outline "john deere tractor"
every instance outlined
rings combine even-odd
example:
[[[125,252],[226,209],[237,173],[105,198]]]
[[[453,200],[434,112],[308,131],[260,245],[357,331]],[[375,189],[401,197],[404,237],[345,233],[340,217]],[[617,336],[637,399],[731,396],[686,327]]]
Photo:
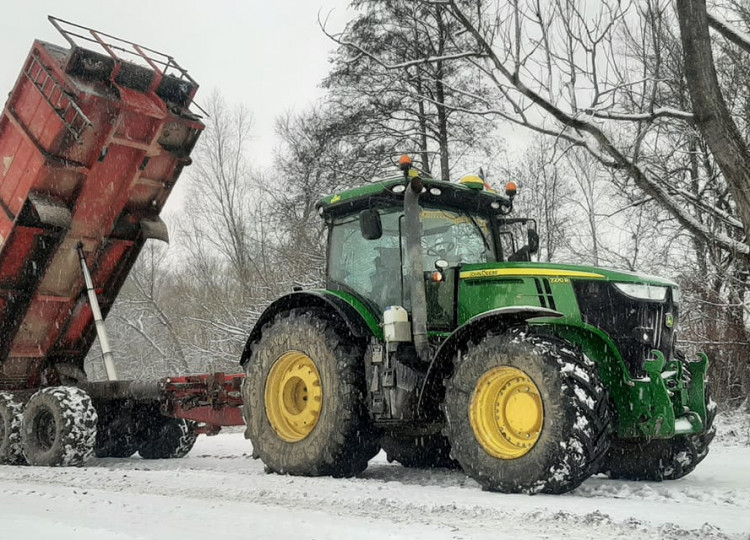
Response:
[[[454,184],[421,176],[402,158],[403,175],[326,197],[317,206],[328,228],[327,289],[300,290],[279,298],[265,311],[251,333],[241,361],[246,371],[243,411],[254,452],[271,471],[287,474],[349,476],[359,474],[382,447],[390,459],[414,467],[459,466],[485,489],[504,492],[565,493],[596,472],[623,479],[670,480],[689,474],[706,455],[713,435],[713,408],[706,387],[707,356],[686,359],[674,346],[681,290],[670,280],[598,268],[530,262],[540,243],[533,219],[511,216],[515,187],[510,184],[504,195],[494,192],[476,175]]]

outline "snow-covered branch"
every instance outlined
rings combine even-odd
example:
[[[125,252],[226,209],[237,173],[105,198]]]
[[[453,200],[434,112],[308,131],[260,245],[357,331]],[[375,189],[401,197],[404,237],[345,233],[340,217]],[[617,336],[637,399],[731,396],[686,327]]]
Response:
[[[694,121],[694,116],[692,113],[669,107],[661,107],[649,112],[637,113],[627,113],[612,111],[584,109],[584,111],[597,118],[611,120],[636,122],[645,121],[651,121],[660,118],[673,118],[688,121]]]
[[[750,52],[750,35],[735,29],[717,15],[710,12],[707,12],[709,25],[726,39],[741,48],[746,52]]]

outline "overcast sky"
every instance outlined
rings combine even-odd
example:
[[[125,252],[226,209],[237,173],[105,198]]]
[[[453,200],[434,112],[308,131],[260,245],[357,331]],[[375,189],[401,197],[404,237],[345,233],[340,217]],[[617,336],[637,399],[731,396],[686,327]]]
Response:
[[[47,20],[48,14],[133,41],[173,56],[202,86],[195,100],[199,103],[216,88],[232,103],[243,103],[255,117],[253,157],[257,165],[269,166],[275,142],[273,134],[274,118],[288,110],[301,110],[322,94],[317,85],[328,70],[328,55],[333,45],[318,27],[318,11],[324,17],[331,11],[330,27],[342,29],[349,16],[346,9],[350,0],[212,0],[152,1],[134,0],[107,1],[99,0],[34,0],[23,2],[4,2],[0,19],[0,91],[4,98],[11,90],[35,38],[64,45],[62,38]]]

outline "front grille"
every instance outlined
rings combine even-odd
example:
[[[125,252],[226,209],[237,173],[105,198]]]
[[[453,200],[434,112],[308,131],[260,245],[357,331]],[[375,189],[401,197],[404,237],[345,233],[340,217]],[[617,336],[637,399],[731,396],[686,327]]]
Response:
[[[540,279],[538,278],[534,278],[536,288],[541,307],[552,309],[552,310],[556,310],[556,304],[551,289],[549,281],[547,278]]]
[[[640,377],[645,375],[644,364],[652,349],[659,349],[668,359],[672,351],[674,330],[677,317],[677,307],[672,300],[671,289],[664,302],[641,301],[628,297],[615,288],[612,283],[603,281],[575,281],[574,287],[583,321],[604,331],[614,341],[628,366],[631,376]],[[645,332],[651,336],[651,343],[644,343],[641,337]],[[667,326],[668,313],[672,315],[673,322],[671,328]]]

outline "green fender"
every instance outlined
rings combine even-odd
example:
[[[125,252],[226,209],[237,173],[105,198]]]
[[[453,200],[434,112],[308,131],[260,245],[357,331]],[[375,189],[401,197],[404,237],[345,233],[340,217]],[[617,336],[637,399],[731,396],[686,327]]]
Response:
[[[532,319],[545,318],[549,319],[563,317],[563,314],[557,311],[536,306],[509,306],[488,311],[473,317],[450,334],[441,344],[430,363],[421,388],[418,400],[418,408],[419,410],[427,395],[435,392],[437,387],[442,386],[442,379],[448,376],[453,367],[454,357],[464,344],[471,340],[479,340],[490,331],[502,331],[509,328],[525,324]]]
[[[279,298],[267,307],[256,322],[249,336],[239,363],[244,367],[251,357],[252,345],[260,339],[264,326],[273,321],[277,314],[294,309],[307,308],[321,309],[330,314],[332,318],[343,326],[353,336],[357,339],[369,339],[373,336],[382,337],[382,330],[379,326],[379,322],[362,302],[354,296],[346,293],[321,290],[309,290],[290,293]]]
[[[578,326],[553,323],[547,325],[542,331],[561,338],[581,348],[584,354],[598,365],[600,379],[608,389],[616,414],[616,434],[622,438],[669,438],[677,434],[698,433],[703,431],[706,417],[703,376],[707,362],[704,357],[689,368],[694,377],[693,385],[686,392],[685,406],[675,407],[674,392],[667,389],[666,380],[671,377],[670,373],[680,373],[675,361],[667,362],[663,354],[657,350],[652,351],[654,358],[645,363],[646,376],[639,378],[632,377],[616,346],[608,336],[598,328],[585,324]],[[678,426],[678,418],[687,419]],[[687,407],[690,411],[684,412]]]

